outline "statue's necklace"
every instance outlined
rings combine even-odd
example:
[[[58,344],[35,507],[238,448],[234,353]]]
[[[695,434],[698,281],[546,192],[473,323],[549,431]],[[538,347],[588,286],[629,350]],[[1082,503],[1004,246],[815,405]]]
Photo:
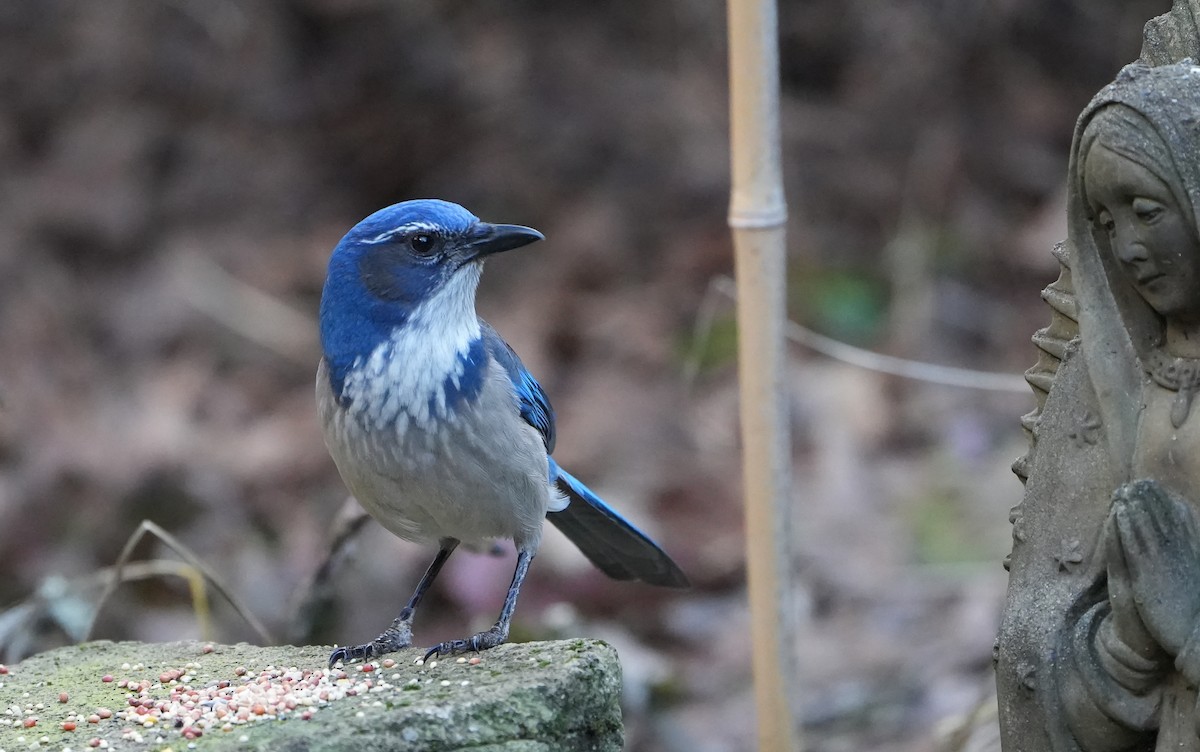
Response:
[[[1158,385],[1178,393],[1170,409],[1170,419],[1173,426],[1178,429],[1187,419],[1194,395],[1200,390],[1200,358],[1173,357],[1156,350],[1150,354],[1145,363],[1145,370]]]

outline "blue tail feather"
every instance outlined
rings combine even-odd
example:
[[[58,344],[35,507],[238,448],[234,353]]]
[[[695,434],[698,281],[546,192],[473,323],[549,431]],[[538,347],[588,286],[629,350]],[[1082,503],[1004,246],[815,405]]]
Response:
[[[577,546],[593,564],[610,577],[620,580],[640,580],[649,584],[678,588],[688,587],[690,583],[676,563],[651,539],[622,517],[582,483],[551,460],[551,470],[557,485],[571,500],[563,511],[548,513],[547,518]]]

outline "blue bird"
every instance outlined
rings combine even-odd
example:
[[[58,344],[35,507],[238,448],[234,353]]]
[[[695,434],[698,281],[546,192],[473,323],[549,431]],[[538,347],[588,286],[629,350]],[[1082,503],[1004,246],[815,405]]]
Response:
[[[675,588],[688,586],[687,577],[663,550],[552,459],[556,423],[548,397],[508,344],[475,311],[475,293],[486,257],[544,239],[540,232],[524,226],[485,223],[457,204],[429,199],[406,201],[375,212],[353,227],[333,250],[319,308],[323,355],[317,372],[316,395],[325,441],[343,480],[362,506],[393,534],[414,542],[435,542],[440,548],[403,610],[373,642],[334,650],[329,662],[367,660],[411,645],[413,613],[456,546],[480,548],[497,539],[513,539],[518,553],[515,571],[496,625],[467,639],[445,641],[428,650],[424,658],[491,648],[506,641],[519,592],[541,540],[544,519],[549,519],[603,572],[613,578]]]

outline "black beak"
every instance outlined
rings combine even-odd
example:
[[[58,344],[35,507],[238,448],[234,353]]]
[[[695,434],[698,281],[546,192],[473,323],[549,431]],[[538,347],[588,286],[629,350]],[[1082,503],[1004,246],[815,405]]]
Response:
[[[525,226],[479,222],[468,233],[467,239],[468,258],[472,260],[479,259],[489,255],[515,249],[543,239],[543,235],[536,230]]]

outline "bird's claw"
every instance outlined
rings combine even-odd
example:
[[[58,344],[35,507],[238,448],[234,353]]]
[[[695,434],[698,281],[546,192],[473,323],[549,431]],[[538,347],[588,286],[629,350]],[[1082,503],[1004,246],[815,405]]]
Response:
[[[340,661],[344,664],[360,660],[365,661],[375,656],[372,642],[363,645],[339,647],[333,650],[329,658],[329,667],[332,668]]]
[[[443,642],[429,649],[423,658],[422,663],[427,662],[432,658],[440,656],[448,656],[468,652],[478,652],[492,648],[505,642],[507,638],[507,630],[502,630],[497,627],[477,634],[467,639],[463,639]]]
[[[330,669],[340,660],[343,664],[357,661],[365,661],[408,647],[411,643],[412,636],[410,623],[404,619],[403,612],[401,617],[394,620],[391,626],[370,643],[354,646],[339,647],[332,652],[329,659]]]

